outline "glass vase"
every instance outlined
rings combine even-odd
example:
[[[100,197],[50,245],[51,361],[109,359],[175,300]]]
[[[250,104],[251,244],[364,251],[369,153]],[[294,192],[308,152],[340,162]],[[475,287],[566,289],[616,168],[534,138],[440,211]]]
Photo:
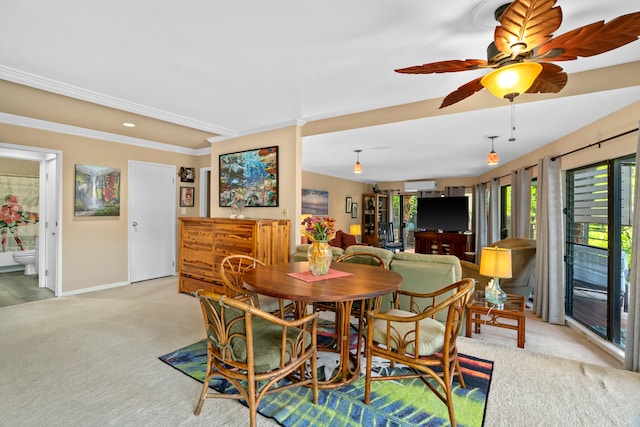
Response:
[[[307,252],[309,265],[312,275],[317,276],[322,276],[328,274],[331,262],[332,262],[332,253],[331,248],[327,241],[314,241],[309,247]]]
[[[495,305],[502,306],[507,298],[507,294],[500,288],[498,278],[493,278],[495,279],[490,280],[488,284],[485,289],[485,297],[486,301],[490,303]]]

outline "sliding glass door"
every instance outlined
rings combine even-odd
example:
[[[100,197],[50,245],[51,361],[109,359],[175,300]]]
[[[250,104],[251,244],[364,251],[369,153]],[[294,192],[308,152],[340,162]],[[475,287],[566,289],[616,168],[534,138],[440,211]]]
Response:
[[[569,315],[599,335],[621,347],[625,347],[628,289],[628,279],[631,250],[632,215],[635,171],[635,157],[614,160],[567,172],[567,219],[566,276],[567,280],[566,299],[566,310]]]

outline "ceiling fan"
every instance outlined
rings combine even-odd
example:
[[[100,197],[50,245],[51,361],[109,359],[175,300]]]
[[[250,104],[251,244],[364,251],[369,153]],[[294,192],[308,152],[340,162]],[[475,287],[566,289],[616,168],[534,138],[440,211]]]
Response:
[[[556,93],[563,89],[567,82],[567,75],[562,68],[551,62],[574,60],[580,57],[594,56],[617,48],[637,40],[640,33],[640,11],[620,16],[606,23],[599,21],[554,37],[552,33],[559,28],[562,21],[562,12],[560,6],[555,6],[556,0],[516,0],[498,8],[494,14],[499,24],[494,31],[494,40],[487,48],[487,59],[447,60],[394,70],[399,73],[414,74],[425,74],[455,72],[486,68],[495,69],[491,73],[468,82],[446,96],[439,108],[450,106],[470,96],[486,87],[496,96],[512,100],[521,93]],[[518,85],[500,89],[498,80],[507,77],[511,73],[513,78],[526,76],[528,80]]]

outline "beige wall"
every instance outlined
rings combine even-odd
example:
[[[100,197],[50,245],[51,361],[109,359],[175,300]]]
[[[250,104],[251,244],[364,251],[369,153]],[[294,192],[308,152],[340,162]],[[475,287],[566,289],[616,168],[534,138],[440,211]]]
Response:
[[[219,207],[219,184],[218,180],[219,166],[219,155],[263,147],[278,146],[278,179],[279,207],[246,207],[242,213],[245,217],[255,219],[287,219],[292,221],[291,228],[290,252],[295,249],[295,242],[299,241],[299,233],[296,241],[296,230],[293,224],[295,218],[300,218],[301,192],[301,174],[300,170],[301,158],[301,139],[299,126],[292,126],[236,138],[212,144],[211,159],[212,176],[211,189],[211,217],[229,217],[232,213],[230,207]]]
[[[279,204],[278,208],[247,208],[244,213],[253,218],[287,218],[292,220],[291,247],[292,252],[300,239],[299,223],[302,187],[330,192],[330,215],[336,217],[338,229],[347,230],[352,220],[344,211],[345,196],[351,196],[359,205],[361,194],[370,191],[370,185],[300,171],[301,159],[301,127],[293,126],[212,144],[211,156],[192,156],[56,133],[0,124],[0,142],[59,150],[63,152],[62,215],[62,290],[68,292],[90,287],[125,282],[128,278],[128,161],[133,160],[198,168],[211,165],[212,171],[211,216],[228,217],[231,209],[218,207],[218,154],[274,145],[279,145]],[[510,163],[502,165],[488,173],[474,179],[437,179],[439,187],[463,185],[470,186],[478,182],[485,182],[494,177],[505,175],[517,167],[535,165],[540,157],[547,155],[559,155],[637,127],[640,119],[640,101],[563,138]],[[122,175],[121,202],[121,216],[116,218],[76,218],[73,214],[75,163],[120,167]],[[591,148],[562,158],[562,169],[568,169],[634,153],[638,136],[637,132],[604,144],[599,148]],[[198,216],[200,199],[196,197],[196,207],[187,209],[184,215],[176,203],[177,216]],[[379,183],[381,188],[398,189],[401,183]],[[199,188],[199,173],[193,187]],[[176,192],[181,184],[177,179]]]
[[[0,142],[56,150],[63,152],[62,171],[62,277],[61,284],[63,293],[91,287],[128,282],[128,161],[132,160],[188,167],[200,167],[203,160],[197,157],[170,152],[32,129],[0,124]],[[101,165],[121,168],[121,209],[119,217],[74,217],[75,171],[75,164]],[[176,216],[197,216],[199,200],[196,196],[195,207],[186,209],[186,214],[182,215],[176,202]],[[181,183],[176,176],[176,200],[179,200],[177,191]],[[191,185],[198,186],[197,181]]]
[[[335,219],[336,230],[341,230],[349,234],[349,224],[361,223],[362,194],[372,191],[370,185],[354,181],[341,179],[319,174],[307,172],[302,172],[302,180],[304,189],[320,190],[329,192],[329,216]],[[352,202],[358,204],[357,214],[357,218],[351,218],[351,213],[346,213],[346,197],[352,197]]]

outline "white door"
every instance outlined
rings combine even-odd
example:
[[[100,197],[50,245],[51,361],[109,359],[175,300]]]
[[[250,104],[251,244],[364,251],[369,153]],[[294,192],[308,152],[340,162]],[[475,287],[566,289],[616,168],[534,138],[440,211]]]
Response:
[[[175,274],[176,222],[176,192],[175,185],[176,169],[174,165],[166,165],[129,161],[129,245],[130,249],[129,266],[129,277],[131,283]]]
[[[58,282],[58,257],[57,257],[59,242],[59,206],[58,202],[59,198],[58,171],[57,157],[47,159],[43,162],[45,171],[44,209],[45,225],[44,239],[40,238],[39,262],[44,265],[44,274],[42,274],[42,266],[39,266],[40,271],[40,287],[45,287],[53,291],[56,296],[60,293],[57,288]]]

